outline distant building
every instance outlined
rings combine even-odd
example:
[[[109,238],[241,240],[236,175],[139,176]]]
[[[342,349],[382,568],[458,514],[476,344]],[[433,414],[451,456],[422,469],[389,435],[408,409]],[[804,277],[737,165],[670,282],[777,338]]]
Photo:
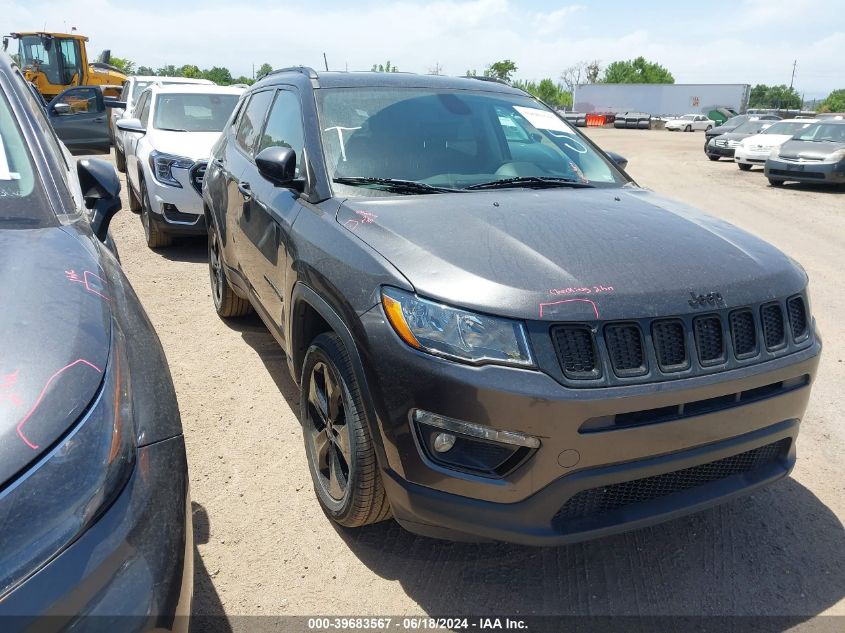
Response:
[[[657,116],[696,113],[706,114],[716,108],[726,108],[743,113],[747,107],[750,94],[750,85],[746,84],[616,84],[598,83],[577,86],[574,95],[574,112],[599,113],[642,112]]]

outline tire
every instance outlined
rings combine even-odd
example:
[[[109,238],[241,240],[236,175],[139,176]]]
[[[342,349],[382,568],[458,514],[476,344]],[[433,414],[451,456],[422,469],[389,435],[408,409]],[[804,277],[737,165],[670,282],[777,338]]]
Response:
[[[707,131],[708,132],[712,129],[712,125],[708,125],[705,130],[705,135]]]
[[[750,171],[753,165],[749,164],[741,163],[737,163],[740,170],[745,171]]]
[[[689,125],[687,125],[684,130],[686,132],[692,132],[692,127]]]
[[[720,155],[707,153],[707,157],[712,161],[719,161],[720,159]]]
[[[349,354],[340,338],[334,332],[320,334],[311,344],[306,354],[303,366],[300,397],[301,407],[300,415],[309,467],[318,501],[328,516],[338,524],[348,527],[359,527],[388,519],[391,515],[390,507],[384,490],[362,401],[361,392],[353,371]]]
[[[238,296],[231,287],[225,275],[224,265],[220,248],[220,240],[218,232],[215,226],[211,225],[208,227],[209,271],[212,297],[216,312],[221,318],[229,318],[240,317],[250,313],[253,309],[249,301]]]
[[[173,236],[160,229],[156,223],[151,217],[152,212],[147,189],[145,183],[142,179],[140,182],[141,206],[141,221],[144,231],[146,242],[149,248],[154,250],[170,246],[173,240]]]
[[[127,177],[127,187],[129,206],[130,211],[137,214],[141,211],[141,203],[134,191]]]
[[[779,179],[768,178],[768,180],[771,186],[776,187],[781,187],[784,185],[784,181]]]
[[[115,164],[118,171],[122,173],[126,173],[126,161],[125,154],[115,147]]]

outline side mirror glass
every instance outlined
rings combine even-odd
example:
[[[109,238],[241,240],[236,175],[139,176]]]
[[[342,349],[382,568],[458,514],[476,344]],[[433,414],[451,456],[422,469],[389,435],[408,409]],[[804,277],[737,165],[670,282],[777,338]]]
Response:
[[[626,158],[614,152],[606,151],[607,156],[621,169],[624,170],[627,168],[628,162]]]
[[[108,234],[109,225],[112,218],[121,209],[120,192],[120,182],[116,171],[112,164],[102,159],[86,158],[77,161],[77,172],[86,207],[92,210],[91,221],[92,230],[100,241],[105,242]]]
[[[115,126],[120,130],[128,132],[145,133],[146,131],[139,119],[135,118],[128,118],[124,119],[120,119],[115,122]]]
[[[255,158],[256,165],[260,174],[278,186],[295,189],[299,191],[304,191],[304,179],[296,179],[296,154],[290,147],[268,147],[261,151]]]
[[[71,114],[72,110],[70,104],[66,103],[56,103],[51,108],[54,113],[59,116]]]

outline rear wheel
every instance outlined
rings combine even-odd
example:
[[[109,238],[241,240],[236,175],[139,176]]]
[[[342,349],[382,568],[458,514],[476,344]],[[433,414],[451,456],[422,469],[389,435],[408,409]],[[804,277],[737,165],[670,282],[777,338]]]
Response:
[[[687,125],[684,130],[686,132],[692,132],[692,127],[689,125]]]
[[[740,170],[747,171],[751,170],[752,166],[751,164],[741,163],[737,163]]]
[[[227,318],[238,317],[248,314],[253,310],[249,301],[236,295],[229,284],[224,272],[220,239],[215,225],[209,225],[208,230],[209,271],[213,301],[217,313],[220,317]]]
[[[390,508],[383,486],[362,402],[361,392],[353,371],[349,354],[340,338],[335,333],[322,333],[314,340],[306,353],[301,380],[301,419],[309,467],[318,501],[325,511],[336,523],[349,527],[358,527],[384,520],[390,516]]]
[[[172,235],[160,229],[152,217],[152,211],[148,191],[143,179],[140,184],[141,202],[141,220],[145,235],[146,242],[149,248],[154,249],[163,248],[171,245],[173,240]]]

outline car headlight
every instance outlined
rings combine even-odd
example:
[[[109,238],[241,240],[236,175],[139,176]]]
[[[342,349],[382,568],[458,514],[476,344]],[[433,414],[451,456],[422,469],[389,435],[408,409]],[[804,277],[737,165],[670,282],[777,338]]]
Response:
[[[829,155],[825,158],[825,162],[835,163],[845,159],[845,149],[841,149],[834,152]]]
[[[86,413],[57,445],[0,493],[0,603],[3,596],[71,544],[104,513],[123,489],[134,468],[136,440],[128,381],[128,370],[122,343],[115,337],[112,342],[112,350],[100,390]]]
[[[421,298],[411,293],[387,287],[382,289],[382,302],[387,318],[399,336],[410,346],[436,355],[477,364],[494,363],[527,367],[535,365],[528,344],[524,323],[517,321],[480,314],[452,307]]]
[[[182,188],[179,182],[173,175],[172,168],[190,169],[196,161],[190,158],[167,154],[156,151],[152,151],[149,156],[149,164],[155,179],[162,184]]]

